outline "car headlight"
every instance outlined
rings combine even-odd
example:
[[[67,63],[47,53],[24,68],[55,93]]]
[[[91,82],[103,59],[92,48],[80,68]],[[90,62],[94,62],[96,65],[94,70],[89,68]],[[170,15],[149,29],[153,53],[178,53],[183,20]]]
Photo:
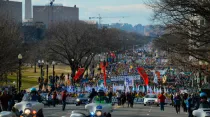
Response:
[[[24,114],[25,114],[29,115],[31,112],[31,110],[29,109],[25,109]]]
[[[102,112],[100,111],[96,111],[96,116],[100,117],[101,115],[102,117]]]
[[[95,115],[94,114],[94,112],[90,112],[91,116]]]
[[[81,101],[79,100],[81,99],[76,99],[77,102]]]

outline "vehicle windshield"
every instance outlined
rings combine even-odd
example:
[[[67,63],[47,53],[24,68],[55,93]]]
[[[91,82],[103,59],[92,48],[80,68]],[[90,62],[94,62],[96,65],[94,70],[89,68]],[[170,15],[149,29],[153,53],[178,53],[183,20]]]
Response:
[[[109,101],[107,97],[105,96],[97,96],[93,98],[93,103],[103,103],[101,104],[109,103]]]
[[[22,101],[31,101],[31,97],[30,94],[25,94],[23,97]]]
[[[199,105],[199,108],[210,108],[209,104],[207,103],[203,103]]]
[[[79,94],[78,98],[88,98],[89,95],[87,94]]]
[[[157,98],[157,96],[155,95],[146,95],[145,98]]]

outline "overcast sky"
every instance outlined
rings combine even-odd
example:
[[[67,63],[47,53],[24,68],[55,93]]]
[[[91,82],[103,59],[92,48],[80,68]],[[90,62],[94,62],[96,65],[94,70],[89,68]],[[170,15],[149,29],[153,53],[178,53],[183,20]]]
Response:
[[[151,20],[152,14],[152,10],[147,7],[144,3],[147,1],[145,0],[55,0],[55,4],[63,4],[64,6],[68,6],[72,7],[75,5],[79,8],[80,20],[88,20],[90,16],[91,17],[95,17],[99,15],[100,13],[101,17],[120,17],[118,18],[106,18],[102,19],[102,23],[106,24],[107,23],[129,23],[134,25],[137,24],[142,24],[144,25],[153,24]],[[51,0],[32,0],[32,4],[35,5],[44,5],[49,4],[49,1]],[[23,6],[24,6],[24,1],[26,0],[11,0],[14,1],[19,1],[23,2]],[[122,18],[123,15],[126,18]],[[23,7],[23,12],[24,12],[24,8]],[[97,18],[96,21],[98,21]]]

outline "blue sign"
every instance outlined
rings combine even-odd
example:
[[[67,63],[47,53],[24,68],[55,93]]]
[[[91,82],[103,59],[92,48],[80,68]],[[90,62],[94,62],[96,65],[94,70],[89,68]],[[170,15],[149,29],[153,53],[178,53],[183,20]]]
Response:
[[[98,109],[102,109],[102,107],[103,106],[99,105],[95,108]]]
[[[28,108],[32,107],[32,104],[31,103],[27,103],[26,106],[26,107],[30,107]]]

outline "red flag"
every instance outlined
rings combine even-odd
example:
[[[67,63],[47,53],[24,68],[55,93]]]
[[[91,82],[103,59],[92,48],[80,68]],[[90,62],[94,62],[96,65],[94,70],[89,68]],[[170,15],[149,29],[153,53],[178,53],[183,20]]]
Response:
[[[143,78],[145,85],[148,85],[149,84],[149,80],[148,76],[145,71],[144,68],[140,67],[138,68],[137,69],[141,77]]]
[[[83,68],[79,68],[78,71],[74,77],[74,79],[75,81],[79,79],[80,76],[84,73],[85,69]]]
[[[111,57],[116,58],[116,57],[115,53],[112,52],[110,53]]]
[[[106,76],[107,78],[106,73],[106,68],[108,65],[108,63],[104,61],[105,62],[101,62],[100,65],[101,69],[103,70],[104,82],[104,86],[106,86]]]

